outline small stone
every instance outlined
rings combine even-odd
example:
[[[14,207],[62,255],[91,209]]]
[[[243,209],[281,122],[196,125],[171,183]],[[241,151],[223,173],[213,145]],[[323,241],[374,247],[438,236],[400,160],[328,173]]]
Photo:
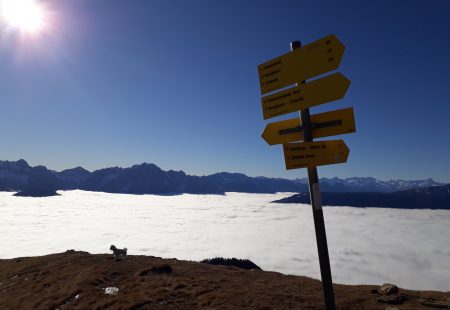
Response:
[[[117,287],[108,287],[103,290],[105,290],[105,294],[112,295],[117,295],[119,290]]]
[[[378,289],[378,293],[382,295],[388,295],[397,294],[399,293],[399,289],[398,288],[395,284],[385,283]]]
[[[390,304],[401,304],[405,301],[407,300],[406,296],[401,294],[394,294],[390,295],[386,295],[379,298],[377,298],[377,302],[380,302]]]

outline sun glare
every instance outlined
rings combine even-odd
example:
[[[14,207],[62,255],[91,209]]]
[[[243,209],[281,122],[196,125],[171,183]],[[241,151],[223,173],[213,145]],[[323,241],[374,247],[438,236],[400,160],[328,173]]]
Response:
[[[16,28],[24,32],[31,33],[36,33],[40,31],[44,28],[45,25],[44,16],[45,18],[43,9],[36,0],[0,0],[1,19],[9,26]]]

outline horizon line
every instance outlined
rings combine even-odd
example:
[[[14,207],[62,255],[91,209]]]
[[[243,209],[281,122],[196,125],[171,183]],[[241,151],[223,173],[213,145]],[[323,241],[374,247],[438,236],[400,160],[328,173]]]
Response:
[[[182,172],[190,176],[197,176],[199,177],[204,176],[208,176],[221,173],[238,174],[244,175],[248,177],[255,178],[261,177],[271,179],[299,180],[307,179],[307,177],[297,178],[292,179],[280,177],[268,177],[260,175],[258,176],[251,176],[241,172],[230,172],[226,171],[214,172],[215,173],[201,175],[189,174],[183,170],[175,170],[173,169],[165,170],[158,165],[154,163],[147,162],[143,162],[139,164],[134,164],[130,166],[126,167],[120,166],[115,166],[100,168],[94,170],[90,170],[85,168],[80,165],[71,168],[67,168],[59,171],[54,169],[52,169],[45,165],[39,165],[31,166],[27,160],[21,158],[17,160],[0,160],[0,162],[4,161],[9,162],[17,162],[22,160],[29,166],[33,168],[41,166],[51,171],[54,171],[59,173],[64,171],[78,168],[82,168],[90,173],[100,170],[114,168],[127,169],[145,164],[149,165],[153,165],[165,172],[170,171]],[[335,179],[346,180],[354,178],[371,178],[376,180],[385,182],[394,181],[421,181],[430,180],[437,183],[446,184],[450,184],[450,182],[445,182],[437,181],[430,177],[422,179],[400,179],[402,178],[388,180],[384,179],[380,179],[376,177],[370,176],[354,176],[345,178],[335,177],[321,177],[318,179]]]

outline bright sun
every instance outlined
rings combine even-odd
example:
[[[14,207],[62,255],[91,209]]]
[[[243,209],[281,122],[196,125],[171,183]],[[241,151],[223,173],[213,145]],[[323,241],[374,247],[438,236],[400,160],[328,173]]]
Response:
[[[0,10],[1,18],[6,24],[10,26],[18,29],[24,32],[31,33],[36,33],[43,29],[45,25],[44,14],[43,8],[39,4],[36,0],[0,0]]]

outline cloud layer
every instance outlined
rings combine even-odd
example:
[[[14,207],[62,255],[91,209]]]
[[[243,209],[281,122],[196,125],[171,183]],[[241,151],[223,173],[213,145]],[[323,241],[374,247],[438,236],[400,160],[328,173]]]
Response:
[[[74,190],[60,192],[62,196],[42,198],[13,197],[12,193],[0,192],[0,258],[41,255],[73,249],[97,253],[108,253],[110,244],[128,248],[131,255],[148,255],[191,260],[199,260],[214,256],[248,258],[265,270],[320,278],[320,274],[311,208],[307,205],[295,204],[274,204],[269,202],[292,194],[258,194],[228,193],[224,195],[190,195],[168,196],[112,194]],[[386,282],[393,282],[405,288],[428,290],[450,290],[450,270],[448,241],[450,237],[450,211],[440,210],[409,210],[339,207],[331,208],[325,207],[324,211],[333,277],[334,282],[349,284],[380,284]]]

